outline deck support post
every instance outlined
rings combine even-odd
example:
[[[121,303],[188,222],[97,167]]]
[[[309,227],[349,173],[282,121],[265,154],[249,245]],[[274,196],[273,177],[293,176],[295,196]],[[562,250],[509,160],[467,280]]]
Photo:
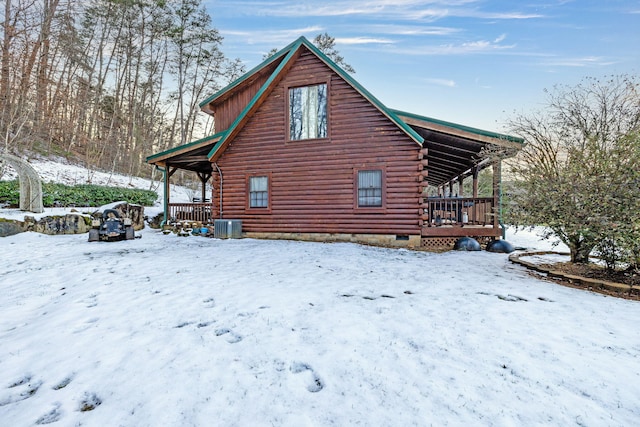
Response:
[[[170,177],[179,169],[176,167],[172,167],[166,163],[164,173],[164,223],[166,224],[169,218],[168,214],[170,199]]]
[[[501,161],[497,158],[493,163],[492,167],[493,171],[493,195],[494,203],[493,227],[498,228],[501,224],[501,183]]]
[[[197,174],[201,182],[201,201],[204,203],[207,197],[206,196],[206,185],[207,181],[211,178],[212,174],[209,172],[197,172]]]
[[[479,171],[477,166],[472,167],[472,177],[473,181],[472,188],[472,197],[477,199],[478,195],[478,179]]]

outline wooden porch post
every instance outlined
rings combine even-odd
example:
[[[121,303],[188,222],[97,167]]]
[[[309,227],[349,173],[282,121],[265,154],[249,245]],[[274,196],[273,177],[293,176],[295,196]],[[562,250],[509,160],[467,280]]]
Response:
[[[428,149],[424,147],[419,150],[418,157],[419,163],[418,167],[419,197],[419,224],[421,228],[425,227],[425,223],[430,226],[431,225],[429,207],[428,201],[424,200],[427,196],[426,191],[428,187]]]
[[[164,180],[163,184],[164,194],[163,200],[164,198],[164,206],[163,225],[167,224],[168,219],[169,197],[169,175],[168,177],[169,172],[168,170],[169,166],[165,165],[163,172],[163,178]]]
[[[500,224],[501,216],[501,208],[500,204],[501,200],[501,161],[497,158],[492,165],[493,171],[493,203],[494,207],[493,211],[493,227],[498,228]]]
[[[165,164],[164,179],[164,223],[166,224],[168,220],[169,216],[170,191],[170,179],[172,175],[176,172],[178,168],[176,167],[171,168],[169,164]]]
[[[464,176],[462,174],[460,175],[459,175],[457,179],[458,181],[458,196],[463,197],[464,190],[463,187]]]
[[[204,203],[206,199],[206,183],[210,178],[212,174],[211,173],[203,172],[197,172],[198,177],[201,181],[201,202]]]
[[[478,168],[479,167],[475,166],[472,169],[472,176],[473,180],[472,189],[472,197],[477,199],[478,195]]]

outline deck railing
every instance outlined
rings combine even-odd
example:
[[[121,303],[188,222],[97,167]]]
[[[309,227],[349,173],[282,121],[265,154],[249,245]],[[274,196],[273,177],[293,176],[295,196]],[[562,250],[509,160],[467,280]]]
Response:
[[[494,225],[494,199],[490,197],[477,198],[455,197],[451,198],[435,197],[429,197],[424,200],[425,212],[427,220],[425,225],[431,227],[446,225]]]
[[[211,202],[203,203],[199,203],[168,203],[168,209],[169,213],[168,218],[178,221],[197,221],[205,223],[208,223],[212,221],[212,213],[213,211]]]

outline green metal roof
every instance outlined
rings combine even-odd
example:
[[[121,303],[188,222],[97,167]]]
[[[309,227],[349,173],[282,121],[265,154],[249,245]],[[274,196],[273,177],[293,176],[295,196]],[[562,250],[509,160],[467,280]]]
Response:
[[[255,106],[260,97],[265,93],[287,64],[293,57],[296,51],[304,46],[316,55],[328,66],[367,99],[417,143],[422,144],[425,140],[408,125],[363,87],[345,71],[318,49],[304,37],[300,37],[294,42],[289,45],[227,87],[208,98],[199,105],[204,106],[219,97],[227,91],[238,86],[241,82],[246,80],[261,69],[275,61],[275,60],[284,56],[284,58],[268,79],[228,129],[223,137],[212,149],[207,157],[212,158],[220,148],[228,136],[232,134],[238,125]]]
[[[279,59],[286,55],[289,51],[298,41],[297,40],[265,60],[261,63],[222,89],[212,95],[200,103],[198,107],[202,108],[230,90],[238,86],[267,66],[275,62]]]
[[[340,67],[305,38],[301,37],[300,39],[305,46],[314,53],[354,88],[379,109],[384,114],[420,145],[425,140],[409,126],[398,117],[393,111],[388,108],[355,80],[352,76]]]
[[[212,149],[208,154],[208,158],[211,159],[226,140],[229,135],[233,133],[239,124],[246,116],[252,108],[256,107],[257,102],[260,98],[267,90],[288,62],[290,61],[297,49],[297,47],[290,50],[280,64],[254,96],[252,99],[234,121],[221,139]]]
[[[397,110],[392,110],[396,115],[414,118],[423,121],[432,123],[438,125],[440,125],[467,132],[492,138],[523,144],[525,142],[524,138],[484,130],[437,119]]]
[[[234,134],[240,124],[257,105],[258,101],[269,89],[298,50],[303,46],[313,53],[364,97],[411,138],[419,144],[423,143],[424,139],[409,125],[401,117],[410,118],[434,124],[477,135],[520,144],[524,144],[524,138],[488,131],[398,110],[389,109],[345,71],[304,37],[300,37],[295,41],[279,51],[227,86],[209,97],[199,104],[201,108],[221,97],[226,93],[236,88],[266,67],[280,60],[278,65],[241,113],[236,118],[229,128],[214,135],[147,157],[147,162],[157,159],[181,150],[196,146],[204,142],[219,138],[207,155],[210,160],[224,144],[228,137]]]
[[[147,157],[146,160],[147,163],[151,163],[155,159],[169,155],[182,150],[191,148],[203,143],[223,136],[226,132],[220,132],[213,135],[185,144],[169,149],[159,153],[157,153]]]

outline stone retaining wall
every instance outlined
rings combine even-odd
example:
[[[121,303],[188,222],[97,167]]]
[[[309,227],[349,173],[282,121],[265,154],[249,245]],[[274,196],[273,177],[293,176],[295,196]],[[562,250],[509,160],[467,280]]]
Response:
[[[45,216],[37,220],[32,216],[25,216],[23,221],[13,220],[9,220],[0,218],[0,237],[4,237],[14,235],[26,231],[32,231],[49,235],[72,234],[80,234],[87,233],[91,228],[91,215],[77,212],[73,212],[63,215],[57,215]],[[144,228],[144,207],[137,205],[130,205],[126,203],[122,203],[112,207],[120,212],[121,216],[131,218],[134,226],[134,230],[140,230]]]

